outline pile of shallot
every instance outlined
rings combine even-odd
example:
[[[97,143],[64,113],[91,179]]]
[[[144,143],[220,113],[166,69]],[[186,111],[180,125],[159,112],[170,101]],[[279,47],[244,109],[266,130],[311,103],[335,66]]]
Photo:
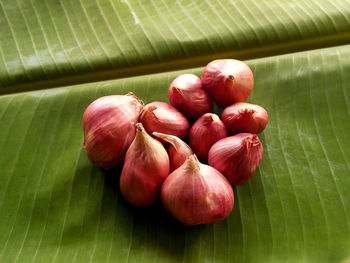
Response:
[[[204,69],[201,79],[192,74],[183,74],[174,79],[170,85],[168,92],[170,104],[158,101],[144,105],[134,94],[105,96],[96,100],[89,105],[83,114],[84,145],[88,158],[96,165],[107,170],[124,162],[120,178],[120,190],[124,198],[135,207],[146,207],[152,205],[159,199],[167,211],[185,225],[209,224],[224,220],[232,211],[234,203],[234,193],[232,187],[246,182],[251,178],[262,159],[263,147],[257,135],[265,129],[268,121],[267,111],[260,106],[244,102],[252,91],[254,81],[252,72],[248,65],[240,61],[231,59],[223,59],[210,62]],[[213,108],[213,101],[220,107],[224,107],[221,117],[211,112]]]

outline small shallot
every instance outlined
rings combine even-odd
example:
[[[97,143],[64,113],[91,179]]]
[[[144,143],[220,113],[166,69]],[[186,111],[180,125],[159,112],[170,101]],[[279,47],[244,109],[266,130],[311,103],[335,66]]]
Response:
[[[194,152],[199,158],[203,160],[207,160],[210,147],[216,142],[223,138],[227,137],[227,132],[224,124],[216,114],[212,113],[207,113],[202,116],[195,122],[190,130],[189,137],[189,141],[190,145]]]
[[[185,116],[174,107],[164,102],[155,101],[144,106],[140,119],[146,131],[150,134],[154,132],[158,132],[173,135],[179,137],[180,139],[184,139],[188,132],[189,127],[189,123]]]
[[[160,188],[163,181],[169,174],[169,160],[167,152],[161,143],[147,134],[141,123],[136,124],[137,132],[134,140],[126,153],[124,164],[120,179],[120,190],[125,199],[133,205],[139,207],[146,207],[152,205],[157,200]]]
[[[239,102],[233,104],[225,109],[222,113],[221,118],[230,134],[235,134],[244,132],[257,134],[263,131],[267,125],[268,119],[268,115],[265,109],[258,105],[243,102]]]
[[[215,169],[198,161],[195,155],[190,155],[183,165],[170,174],[164,182],[161,189],[160,196],[162,204],[169,213],[181,222],[186,225],[210,224],[224,220],[230,213],[234,204],[234,194],[231,186],[224,176]]]
[[[253,88],[254,81],[253,74],[251,70],[248,65],[241,61],[232,59],[219,59],[211,62],[206,66],[202,74],[202,81],[203,87],[213,98],[216,103],[220,106],[225,107],[230,105],[235,102],[241,102],[245,101],[251,92]]]
[[[134,139],[136,131],[135,125],[137,122],[142,109],[142,105],[137,97],[131,94],[125,95],[114,95],[102,97],[92,102],[87,108],[84,113],[82,121],[84,136],[84,145],[88,158],[96,165],[105,169],[112,168],[122,161],[128,148]]]
[[[225,138],[215,143],[211,148],[208,154],[208,163],[222,173],[232,185],[239,185],[245,183],[251,178],[262,159],[263,155],[263,147],[257,135],[248,133],[242,133]]]
[[[170,161],[170,165],[171,167],[170,171],[174,171],[175,170],[182,165],[189,156],[193,154],[193,153],[190,147],[183,141],[179,138],[175,136],[156,132],[153,132],[153,135],[157,137],[162,139],[164,141],[169,143],[168,153]]]
[[[206,91],[202,87],[202,82],[196,75],[192,74],[182,74],[173,80],[171,84],[168,91],[169,100],[170,104],[176,108],[184,114],[187,118],[194,120],[198,118],[205,113],[212,111],[212,102]]]

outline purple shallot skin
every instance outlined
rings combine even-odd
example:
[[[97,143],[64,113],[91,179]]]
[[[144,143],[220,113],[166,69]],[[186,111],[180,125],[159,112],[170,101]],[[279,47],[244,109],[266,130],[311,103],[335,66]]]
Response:
[[[202,74],[202,81],[203,87],[210,95],[219,106],[224,107],[231,105],[232,103],[245,101],[247,99],[253,88],[254,82],[253,74],[251,70],[248,65],[241,61],[232,59],[219,59],[211,62],[206,66]]]
[[[151,134],[154,132],[158,132],[173,135],[178,137],[183,140],[187,135],[189,128],[189,123],[185,116],[179,111],[174,107],[164,102],[155,101],[145,105],[141,115],[140,119],[147,133]]]
[[[170,170],[171,172],[175,170],[182,165],[189,156],[193,154],[192,149],[183,141],[179,138],[175,136],[171,135],[154,132],[153,133],[154,136],[160,138],[164,141],[168,143],[169,143],[169,147],[167,151],[169,156],[171,169]]]
[[[168,91],[168,95],[170,104],[182,112],[185,116],[191,120],[195,120],[204,114],[212,111],[213,104],[207,92],[203,89],[201,80],[196,75],[192,74],[182,74],[173,80],[169,87]]]
[[[224,138],[213,145],[209,151],[208,158],[209,165],[215,168],[225,176],[232,185],[239,185],[245,183],[252,177],[261,161],[263,156],[263,147],[257,135],[248,133],[241,133],[236,135]]]
[[[136,96],[129,94],[125,95],[114,95],[102,97],[92,102],[85,111],[83,116],[82,123],[84,134],[84,145],[88,158],[96,165],[105,169],[109,169],[119,164],[124,158],[126,152],[135,137],[136,131],[135,125],[138,121],[138,119],[143,107],[140,101]]]
[[[265,109],[261,106],[244,102],[239,102],[233,104],[223,110],[221,118],[225,125],[230,135],[231,134],[235,134],[247,132],[248,133],[258,134],[264,130],[268,122],[268,115]]]
[[[136,124],[137,132],[134,140],[126,153],[124,164],[120,179],[120,189],[123,196],[128,202],[137,207],[146,207],[151,205],[158,199],[159,191],[163,181],[169,174],[169,167],[170,167],[168,154],[162,144],[157,140],[148,135],[141,123]]]
[[[224,124],[216,114],[212,113],[206,113],[197,120],[193,125],[190,130],[189,137],[189,142],[191,147],[196,155],[202,160],[208,160],[208,153],[212,145],[216,142],[223,138],[227,137],[227,133],[226,128]]]
[[[234,203],[234,194],[231,186],[224,176],[215,169],[198,161],[195,155],[191,155],[185,162],[185,163],[169,175],[162,185],[160,196],[162,204],[169,213],[185,225],[212,224],[223,220],[231,213]]]

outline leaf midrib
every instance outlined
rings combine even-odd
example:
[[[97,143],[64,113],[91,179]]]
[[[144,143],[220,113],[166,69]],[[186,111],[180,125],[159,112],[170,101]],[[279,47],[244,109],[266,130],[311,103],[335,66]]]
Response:
[[[52,79],[28,82],[23,84],[6,86],[0,89],[0,96],[16,93],[68,86],[93,82],[97,82],[151,74],[155,74],[160,73],[199,67],[203,67],[212,60],[222,58],[233,58],[241,60],[251,60],[261,58],[288,54],[298,52],[307,51],[350,44],[350,32],[341,32],[343,33],[332,34],[324,36],[319,36],[302,40],[290,41],[258,47],[249,48],[219,52],[198,56],[145,64],[129,67],[125,67],[116,69],[93,72],[88,72],[83,74],[66,76]]]

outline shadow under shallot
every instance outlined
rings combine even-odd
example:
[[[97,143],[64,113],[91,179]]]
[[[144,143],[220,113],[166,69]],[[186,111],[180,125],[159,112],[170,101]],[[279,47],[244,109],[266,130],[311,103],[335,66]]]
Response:
[[[159,200],[151,206],[146,208],[141,208],[135,207],[128,203],[123,197],[119,188],[119,182],[122,166],[104,171],[105,183],[105,189],[106,197],[114,191],[117,201],[117,205],[116,224],[118,228],[118,235],[123,234],[123,237],[117,237],[119,241],[115,242],[117,246],[128,246],[130,261],[137,261],[140,254],[148,255],[150,257],[156,257],[160,254],[170,259],[170,261],[179,262],[183,260],[185,253],[185,249],[188,250],[196,241],[200,234],[200,226],[191,227],[185,226],[170,215],[166,211]],[[124,239],[127,243],[121,244],[117,244]],[[190,237],[191,242],[187,242]]]

